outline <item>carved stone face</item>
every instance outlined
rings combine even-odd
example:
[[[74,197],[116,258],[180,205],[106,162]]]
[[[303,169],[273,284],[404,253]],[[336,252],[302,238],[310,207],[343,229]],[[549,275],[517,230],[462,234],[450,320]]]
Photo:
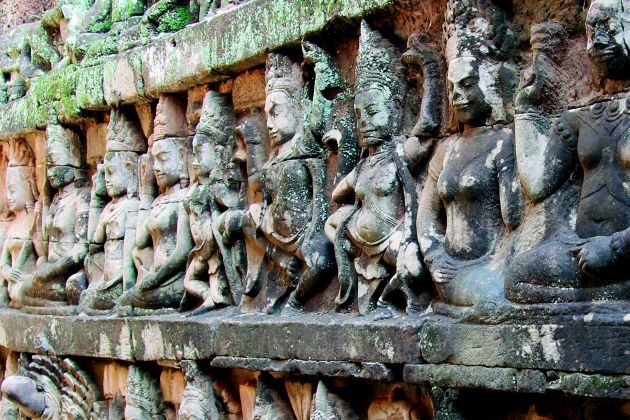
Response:
[[[616,11],[612,4],[607,4],[601,1],[593,3],[588,12],[586,22],[587,36],[588,40],[587,47],[587,51],[594,65],[603,76],[615,79],[618,78],[627,78],[630,67],[630,60],[629,53],[624,41],[625,39],[630,37],[627,30],[624,30],[619,15],[620,12]]]
[[[197,177],[208,177],[212,171],[219,162],[217,160],[216,154],[208,138],[203,134],[198,133],[193,137],[192,152],[192,167],[194,172]]]
[[[486,101],[483,93],[480,87],[480,82],[477,59],[471,57],[455,58],[450,62],[448,72],[448,82],[450,99],[455,112],[460,123],[476,126],[483,124],[491,112],[491,108]]]
[[[379,144],[391,137],[392,134],[393,114],[392,104],[387,99],[383,91],[379,88],[374,87],[361,92],[357,92],[355,97],[354,106],[360,143],[362,147],[366,147]]]
[[[25,173],[26,168],[16,167],[7,167],[6,186],[7,203],[9,208],[14,214],[24,210],[29,202],[34,202],[28,178]]]
[[[123,157],[116,153],[111,153],[111,152],[106,155],[104,165],[105,185],[107,193],[110,197],[119,197],[126,194],[128,185],[131,179]]]
[[[266,98],[265,111],[267,115],[267,127],[269,131],[272,142],[276,145],[283,144],[291,140],[295,135],[297,131],[299,123],[299,118],[297,110],[286,93],[281,91],[271,91]]]
[[[181,147],[178,145],[176,140],[170,139],[164,139],[155,142],[152,149],[152,156],[154,160],[154,165],[153,169],[158,185],[162,189],[172,187],[178,183],[185,169],[184,157],[181,151]]]
[[[49,140],[46,149],[47,176],[50,183],[53,188],[58,189],[70,184],[74,181],[75,169],[71,166],[64,165],[63,163],[68,161],[67,157],[71,152],[66,148],[64,146],[62,142]]]
[[[50,183],[53,188],[58,189],[70,184],[74,181],[75,168],[68,166],[49,166],[47,170],[47,176]]]

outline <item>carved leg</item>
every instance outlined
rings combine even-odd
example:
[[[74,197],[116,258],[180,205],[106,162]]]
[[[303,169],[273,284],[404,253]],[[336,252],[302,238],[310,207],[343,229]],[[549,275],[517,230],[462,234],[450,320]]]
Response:
[[[291,295],[288,304],[297,309],[301,309],[306,302],[316,294],[326,287],[334,275],[336,268],[333,245],[323,236],[311,241],[307,249],[303,250],[307,265],[306,271],[302,274],[295,290]]]

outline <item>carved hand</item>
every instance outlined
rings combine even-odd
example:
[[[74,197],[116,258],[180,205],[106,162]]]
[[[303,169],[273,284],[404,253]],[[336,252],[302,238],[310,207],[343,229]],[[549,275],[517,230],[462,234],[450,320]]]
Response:
[[[461,262],[449,256],[446,252],[444,252],[425,258],[428,264],[433,278],[436,283],[447,283],[453,280],[464,264]]]
[[[600,236],[596,237],[590,238],[583,244],[575,247],[571,249],[572,254],[577,258],[580,270],[586,274],[595,275],[601,270],[610,266],[613,264],[613,255],[611,249],[611,242],[610,237],[604,236]]]
[[[149,154],[146,154],[141,157],[140,162],[140,178],[141,192],[144,194],[149,195],[153,197],[156,195],[158,189],[157,186],[157,182],[155,176],[153,172],[153,160]]]
[[[107,197],[107,192],[105,182],[104,165],[99,164],[95,173],[92,178],[93,187],[92,188],[92,194],[99,197]]]
[[[630,255],[630,229],[613,234],[611,237],[610,246],[614,262],[628,258]]]
[[[400,278],[418,278],[422,275],[423,269],[421,261],[420,251],[417,242],[410,242],[402,245],[401,249],[399,251],[397,259],[397,273]]]
[[[23,274],[20,269],[15,268],[11,270],[8,279],[15,283],[22,281]]]

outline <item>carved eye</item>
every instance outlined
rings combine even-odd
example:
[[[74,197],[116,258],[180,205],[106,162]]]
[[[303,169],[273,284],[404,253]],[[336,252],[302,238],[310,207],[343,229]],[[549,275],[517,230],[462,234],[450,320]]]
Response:
[[[36,390],[39,392],[43,392],[44,391],[44,387],[40,384],[38,383],[36,386]]]

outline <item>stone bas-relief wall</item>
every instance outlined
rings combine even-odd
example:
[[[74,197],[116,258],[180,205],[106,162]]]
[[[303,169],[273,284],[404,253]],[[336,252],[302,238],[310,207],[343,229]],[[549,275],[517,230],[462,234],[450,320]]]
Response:
[[[406,1],[324,1],[160,2],[58,2],[40,18],[2,35],[0,106],[0,346],[3,370],[1,415],[5,418],[243,418],[247,419],[540,417],[615,418],[630,414],[629,316],[630,194],[627,161],[629,133],[630,3],[624,0],[580,2]]]

